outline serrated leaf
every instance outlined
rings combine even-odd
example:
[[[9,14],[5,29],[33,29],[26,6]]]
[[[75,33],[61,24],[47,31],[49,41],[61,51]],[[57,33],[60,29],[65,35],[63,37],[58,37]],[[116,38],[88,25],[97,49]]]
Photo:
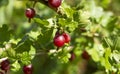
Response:
[[[67,17],[72,18],[73,18],[74,10],[69,7],[65,7],[67,8],[64,8],[65,14],[66,12]]]
[[[69,60],[70,54],[68,53],[69,54],[62,53],[64,54],[58,55],[60,57],[58,57],[61,63],[67,63]]]
[[[12,65],[12,66],[11,70],[15,72],[20,70],[20,68],[21,68],[19,63],[17,62],[19,61],[15,61]]]
[[[7,57],[13,60],[14,59],[18,59],[16,57],[16,53],[14,49],[10,48],[11,49],[5,49],[7,50],[3,49],[2,55],[1,53],[0,58]]]
[[[76,22],[70,22],[70,24],[68,26],[68,30],[72,32],[73,31],[78,27],[78,23]]]
[[[16,54],[15,50],[13,49],[8,49],[5,51],[7,54],[7,56],[11,58],[15,58]]]
[[[30,56],[28,52],[24,52],[21,54],[19,54],[20,58],[20,61],[24,64],[29,64],[31,60],[31,54]]]
[[[63,27],[64,27],[70,24],[72,20],[72,19],[67,18],[69,19],[59,18],[58,20],[58,24]]]
[[[78,14],[79,14],[79,18],[78,18],[80,23],[85,24],[89,23],[90,22],[89,17],[90,19],[90,13],[87,11],[79,11]],[[76,19],[77,19],[77,18],[76,17]]]
[[[33,32],[35,31],[31,31],[28,35],[35,40],[37,40],[38,35],[39,37],[40,32],[39,31]]]

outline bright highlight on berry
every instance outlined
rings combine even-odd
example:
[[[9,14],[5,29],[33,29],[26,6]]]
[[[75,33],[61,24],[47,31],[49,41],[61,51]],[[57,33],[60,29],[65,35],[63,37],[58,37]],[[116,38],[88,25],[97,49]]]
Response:
[[[35,10],[32,8],[27,8],[25,14],[28,19],[29,17],[29,23],[31,21],[31,17],[32,19],[35,15]]]

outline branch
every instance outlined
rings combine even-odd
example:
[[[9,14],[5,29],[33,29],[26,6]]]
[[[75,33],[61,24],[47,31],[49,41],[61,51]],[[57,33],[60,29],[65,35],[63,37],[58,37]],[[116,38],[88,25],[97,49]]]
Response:
[[[34,1],[35,3],[39,2],[50,8],[56,12],[59,13],[58,10],[58,8],[54,8],[49,5],[48,2],[49,1],[43,0],[31,0],[29,1]]]

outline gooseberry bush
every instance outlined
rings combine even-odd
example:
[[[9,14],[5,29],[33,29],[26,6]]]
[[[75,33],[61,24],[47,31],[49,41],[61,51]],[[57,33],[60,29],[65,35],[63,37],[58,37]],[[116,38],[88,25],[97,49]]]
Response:
[[[115,13],[111,10],[110,10],[108,5],[112,3],[112,0],[111,1],[107,0],[101,2],[94,0],[38,0],[20,0],[16,1],[12,0],[11,1],[7,0],[1,0],[0,3],[0,21],[0,74],[120,74],[120,50],[119,52],[120,46],[119,47],[120,41],[120,36],[119,38],[120,29],[120,17],[115,15]]]

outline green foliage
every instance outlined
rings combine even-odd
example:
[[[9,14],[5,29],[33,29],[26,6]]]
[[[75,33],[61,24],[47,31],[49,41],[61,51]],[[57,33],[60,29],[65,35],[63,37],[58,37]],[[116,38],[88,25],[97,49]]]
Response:
[[[72,0],[70,2],[71,6],[67,4],[67,0],[63,2],[61,6],[57,11],[53,9],[53,10],[43,4],[43,6],[39,1],[34,8],[35,8],[36,12],[37,13],[35,17],[31,19],[31,23],[28,23],[27,18],[25,18],[24,12],[25,8],[25,4],[28,7],[32,7],[34,1],[30,1],[26,0],[27,1],[14,1],[14,3],[7,0],[0,0],[0,16],[1,14],[0,21],[0,55],[0,59],[4,58],[8,58],[11,62],[11,69],[10,74],[22,74],[22,69],[23,65],[26,65],[32,63],[35,69],[33,74],[40,74],[38,73],[47,74],[80,74],[84,71],[86,72],[83,74],[112,74],[112,72],[115,72],[115,74],[119,74],[120,72],[119,67],[120,69],[120,45],[119,47],[120,41],[119,33],[120,27],[120,17],[115,15],[114,11],[120,11],[118,10],[113,10],[109,9],[109,7],[112,3],[113,1],[113,4],[119,1],[107,0],[97,0],[99,1],[93,0],[76,0],[76,1]],[[59,48],[55,47],[53,43],[53,39],[57,30],[63,31],[69,33],[71,36],[71,42],[67,44],[67,42],[63,47]],[[83,50],[86,50],[90,56],[90,60],[84,60],[81,56]],[[71,62],[69,60],[70,56],[71,57],[70,53],[71,51],[75,53],[76,57],[74,58],[76,59]],[[8,12],[6,11],[6,15],[5,16],[4,10],[7,10],[5,9],[12,10]],[[75,4],[72,4],[71,5],[72,1],[74,1]],[[20,5],[19,6],[19,2],[22,4]],[[53,12],[56,11],[57,13]],[[8,18],[5,17],[8,16]]]
[[[1,34],[0,38],[0,42],[1,46],[4,42],[8,42],[10,39],[10,35],[11,31],[9,31],[7,25],[3,25],[0,29],[0,36]]]

